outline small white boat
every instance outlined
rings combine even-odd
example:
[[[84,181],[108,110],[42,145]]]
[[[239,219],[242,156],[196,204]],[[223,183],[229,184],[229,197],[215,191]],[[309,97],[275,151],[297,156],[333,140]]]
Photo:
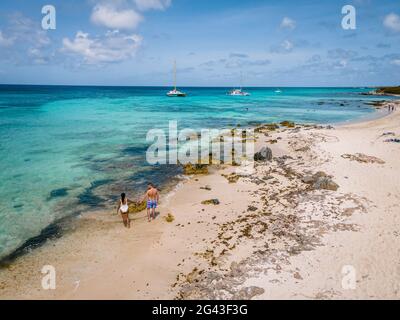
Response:
[[[228,95],[233,96],[250,96],[250,93],[246,92],[241,89],[234,89],[229,92],[228,91]]]
[[[186,93],[179,91],[176,86],[176,61],[174,61],[174,89],[170,91],[166,94],[169,97],[186,97]]]
[[[186,93],[184,93],[176,89],[174,89],[170,91],[167,94],[167,96],[172,97],[186,97]]]
[[[275,90],[275,93],[281,93],[283,92],[279,89]]]
[[[243,77],[241,72],[241,85],[239,89],[234,89],[228,92],[228,95],[233,96],[250,96],[250,93],[243,91],[242,87],[243,85]]]

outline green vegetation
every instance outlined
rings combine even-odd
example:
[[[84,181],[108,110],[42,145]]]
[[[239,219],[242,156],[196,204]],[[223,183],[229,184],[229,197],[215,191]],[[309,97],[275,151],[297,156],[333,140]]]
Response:
[[[381,87],[377,89],[377,93],[382,94],[399,94],[400,96],[400,86],[396,86],[398,87]]]
[[[283,121],[279,124],[282,126],[290,128],[294,128],[295,127],[295,123],[291,121]]]
[[[166,222],[171,223],[175,220],[175,218],[171,213],[167,213],[169,214],[165,217]]]
[[[185,176],[186,175],[195,175],[204,174],[208,174],[208,165],[202,164],[197,164],[193,165],[190,163],[183,166]]]
[[[129,213],[131,214],[138,213],[143,211],[147,208],[147,204],[146,201],[136,201],[129,204]]]

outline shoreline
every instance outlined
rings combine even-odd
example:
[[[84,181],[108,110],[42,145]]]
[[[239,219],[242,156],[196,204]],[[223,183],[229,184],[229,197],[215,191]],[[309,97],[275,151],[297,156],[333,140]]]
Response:
[[[118,133],[112,128],[103,132],[103,128],[86,128],[83,124],[80,129],[83,132],[89,131],[90,133],[81,134],[74,138],[57,131],[64,125],[64,120],[60,119],[60,123],[51,129],[61,137],[53,145],[60,150],[59,157],[68,159],[67,163],[62,159],[52,160],[51,152],[27,145],[17,150],[9,149],[10,160],[3,160],[6,167],[12,167],[3,174],[10,193],[18,194],[22,187],[31,184],[36,180],[40,181],[40,177],[32,171],[27,171],[25,163],[17,163],[22,174],[15,182],[12,175],[13,169],[11,163],[21,159],[28,161],[30,166],[38,166],[43,175],[54,174],[56,178],[41,182],[46,194],[35,189],[25,191],[27,197],[26,203],[32,204],[23,211],[21,201],[17,198],[12,207],[3,209],[5,216],[18,215],[26,215],[33,223],[26,232],[22,232],[23,228],[18,228],[14,231],[12,218],[6,221],[7,229],[4,236],[11,240],[3,243],[2,257],[13,255],[16,250],[20,251],[35,240],[34,246],[45,240],[43,233],[47,236],[46,228],[56,228],[59,218],[71,216],[102,207],[110,208],[120,191],[136,192],[141,190],[135,181],[148,178],[158,184],[160,176],[153,177],[146,173],[143,164],[136,161],[136,147],[139,153],[141,143],[132,142],[133,149],[130,144],[114,144],[109,148],[101,147],[102,141],[97,145],[90,140],[99,132],[106,136],[115,137]],[[359,90],[347,88],[346,90],[323,90],[324,94],[320,99],[312,99],[305,105],[299,97],[299,110],[305,113],[300,122],[315,123],[332,123],[331,119],[345,119],[367,113],[374,113],[374,109],[366,105],[370,98],[362,98],[359,94]],[[239,123],[247,127],[263,124],[258,119],[265,119],[272,122],[277,116],[269,116],[279,112],[279,118],[284,120],[293,116],[284,109],[280,111],[272,98],[271,103],[272,108],[259,108],[260,102],[255,103],[254,107],[257,112],[249,112],[249,115],[243,114],[236,120],[222,122],[217,128],[226,127],[234,127]],[[240,99],[233,99],[229,104],[231,112],[236,112],[244,106]],[[49,89],[46,97],[52,105],[52,94],[57,101],[57,93]],[[321,108],[327,112],[326,117],[318,116],[319,105],[327,105]],[[127,115],[127,121],[134,129],[136,122]],[[36,133],[37,146],[40,146],[41,134]],[[73,170],[64,176],[68,165],[72,165]],[[345,102],[349,94],[354,95],[354,91],[356,95]],[[68,152],[78,145],[82,146],[72,152]],[[124,175],[124,166],[128,170],[130,174]],[[154,99],[155,103],[161,102],[165,99]],[[173,175],[172,171],[168,168],[164,170]],[[200,97],[195,103],[202,102]],[[59,103],[55,101],[54,105],[58,107]],[[104,123],[104,128],[108,127],[108,123]],[[200,90],[199,97],[204,94]],[[89,150],[83,147],[89,145]],[[93,91],[94,96],[99,92]],[[350,108],[347,112],[345,105]],[[329,111],[332,106],[333,114]],[[53,167],[52,162],[58,163]],[[10,215],[5,214],[10,210]],[[17,223],[23,223],[18,219]]]
[[[134,216],[133,233],[122,230],[119,219],[104,212],[92,212],[77,220],[70,233],[55,241],[51,240],[35,252],[26,257],[17,258],[16,265],[8,266],[11,273],[23,274],[26,269],[22,260],[28,260],[36,273],[31,277],[36,280],[18,279],[15,290],[4,284],[4,270],[0,270],[0,296],[4,297],[2,291],[6,290],[5,298],[17,297],[22,298],[29,292],[28,297],[59,299],[69,298],[79,299],[91,297],[96,299],[109,298],[115,299],[146,298],[169,298],[179,296],[179,290],[170,289],[170,280],[176,278],[176,268],[180,269],[177,286],[185,289],[193,295],[192,289],[183,279],[201,277],[214,267],[216,257],[212,255],[210,260],[207,254],[207,243],[219,238],[219,226],[231,222],[233,217],[225,212],[221,213],[220,206],[210,208],[199,205],[188,206],[186,202],[199,203],[207,196],[214,196],[214,187],[211,193],[204,190],[199,191],[201,186],[210,183],[225,187],[227,178],[220,176],[221,172],[232,175],[231,168],[222,168],[218,170],[213,170],[209,176],[199,176],[178,184],[170,193],[163,198],[158,219],[154,224],[148,225],[143,222],[143,213]],[[61,270],[69,268],[61,264],[67,264],[74,260],[82,265],[80,270],[62,276],[61,289],[51,293],[33,289],[39,284],[37,280],[40,275],[39,262],[35,255],[56,261]],[[119,273],[115,269],[126,270],[127,278],[135,280],[134,288],[126,286],[119,292],[113,288],[114,283],[98,284],[89,271],[94,265],[88,262],[90,267],[76,257],[85,256],[86,250],[96,251],[94,255],[102,266],[100,275],[110,274],[110,278],[119,281]],[[218,189],[218,196],[229,198],[229,202],[221,204],[229,210],[241,214],[246,214],[248,207],[245,203],[254,200],[242,195],[256,192],[255,186],[251,182],[232,186],[241,197],[230,200],[229,195]],[[392,114],[364,122],[340,124],[337,129],[360,127],[373,123],[390,122],[391,117],[398,116],[398,111]],[[191,229],[182,234],[191,239],[189,248],[181,248],[182,236],[175,233],[175,229]],[[287,155],[287,151],[279,146],[280,141],[277,145],[270,145],[276,158]],[[193,216],[207,211],[207,216],[194,222],[189,214],[179,215],[174,213],[181,210],[183,212],[190,211]],[[99,241],[94,249],[88,246],[79,247],[86,236],[93,247],[93,240]],[[170,224],[166,223],[162,217],[169,213],[174,214],[176,221]],[[158,285],[144,283],[152,278],[151,271],[160,273],[155,275]],[[146,248],[142,248],[143,242],[150,242],[148,250],[153,253],[151,257],[147,256]],[[240,252],[235,252],[234,259],[247,255],[243,247]],[[62,245],[70,245],[77,253],[71,255]],[[159,267],[167,257],[173,259],[173,263],[167,262],[165,269]],[[107,239],[93,239],[87,234],[92,232]],[[74,281],[87,282],[74,291]],[[107,251],[115,249],[120,255],[110,257]],[[205,252],[206,257],[198,258],[202,255],[192,256],[194,252]],[[292,130],[284,129],[279,135],[290,135]],[[121,268],[115,268],[113,258],[121,263]],[[137,271],[144,266],[150,266],[150,271]],[[135,270],[145,276],[143,281],[135,274]],[[133,266],[125,260],[128,258],[136,260]],[[46,255],[46,248],[52,249],[52,254]],[[222,262],[226,270],[233,266]],[[261,290],[254,290],[264,298]],[[193,230],[193,225],[196,222],[198,230]],[[68,257],[60,256],[58,249]],[[30,281],[30,285],[24,287],[24,282]],[[158,261],[160,265],[152,266],[151,264]],[[116,250],[122,241],[124,245]],[[319,131],[328,129],[308,129]],[[220,239],[216,242],[230,241]],[[113,247],[106,241],[112,241]],[[205,267],[201,274],[200,267]],[[167,292],[159,293],[167,288]],[[169,254],[162,253],[165,249]],[[190,194],[190,200],[185,195]],[[117,242],[113,237],[119,237]],[[211,267],[206,261],[211,261]],[[203,231],[203,236],[198,231]],[[88,261],[87,257],[82,261]],[[197,270],[192,266],[196,265]]]
[[[83,213],[78,213],[62,217],[53,222],[41,231],[41,233],[34,237],[29,239],[22,245],[6,256],[0,259],[0,269],[6,267],[11,264],[17,259],[27,254],[31,253],[32,250],[43,245],[48,241],[62,237],[64,233],[69,232],[69,226],[75,224],[77,217],[91,212],[110,211],[114,209],[113,207],[108,207],[102,210],[96,208]],[[328,124],[317,124],[311,123],[311,125],[332,125],[336,126],[349,124],[362,122],[381,118],[386,116],[381,107],[374,107],[375,111],[357,120],[351,120],[348,122],[343,122]],[[179,175],[171,177],[177,180],[173,183],[167,183],[161,186],[163,190],[166,186],[166,190],[174,190],[175,185],[179,184],[187,178],[182,174],[180,178]],[[266,125],[263,123],[256,124],[250,125],[248,126],[252,128],[256,128],[261,125]],[[223,129],[231,130],[237,127],[227,127]],[[307,124],[309,123],[296,123],[300,125]]]
[[[74,219],[78,216],[93,212],[114,210],[109,204],[105,209],[96,208],[87,210],[86,212],[81,211],[73,214],[64,216],[54,221],[46,227],[36,236],[26,240],[22,245],[6,256],[0,259],[0,270],[4,265],[5,267],[12,264],[14,260],[27,254],[31,253],[32,249],[39,247],[46,243],[46,241],[62,237],[65,232],[69,232],[69,225],[75,223]],[[366,115],[357,120],[350,120],[349,122],[331,123],[316,124],[314,123],[296,123],[300,125],[306,124],[317,125],[338,125],[356,123],[380,118],[385,116],[386,114],[380,115],[381,109],[380,107],[372,107],[370,108],[376,111]],[[183,180],[179,175],[171,176],[171,179],[176,179],[177,181],[172,184],[170,183],[166,183],[160,186],[167,189],[173,189],[175,184],[179,183]],[[266,123],[261,122],[257,123],[253,121],[253,124],[249,124],[244,127],[255,128]],[[230,130],[237,127],[228,126],[222,129]]]

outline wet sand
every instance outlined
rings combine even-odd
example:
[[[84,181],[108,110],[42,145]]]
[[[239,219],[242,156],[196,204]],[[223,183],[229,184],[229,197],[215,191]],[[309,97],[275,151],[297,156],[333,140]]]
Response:
[[[212,168],[210,174],[190,177],[162,199],[158,218],[149,224],[144,213],[133,215],[132,230],[123,229],[120,217],[111,212],[92,212],[78,219],[71,230],[59,239],[53,240],[16,260],[9,266],[0,270],[0,298],[5,299],[363,299],[400,299],[400,218],[399,214],[400,198],[399,172],[400,144],[383,141],[400,135],[400,112],[397,111],[385,117],[365,122],[332,127],[312,126],[299,126],[271,131],[266,127],[258,129],[256,151],[267,145],[272,149],[274,160],[258,162],[252,175],[236,175],[236,167],[224,166]],[[41,286],[43,265],[55,266],[57,277],[57,290],[44,291]],[[203,200],[218,199],[219,204],[203,205]],[[169,213],[175,217],[174,222],[167,222],[164,218]],[[353,271],[355,276],[355,285],[350,277]],[[381,134],[394,131],[394,136]]]

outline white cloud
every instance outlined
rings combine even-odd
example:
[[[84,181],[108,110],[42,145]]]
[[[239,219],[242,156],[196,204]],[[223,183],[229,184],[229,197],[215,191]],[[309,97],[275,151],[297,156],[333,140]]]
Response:
[[[10,25],[8,29],[8,37],[6,37],[1,33],[0,38],[1,39],[10,45],[14,44],[17,45],[23,45],[27,46],[30,45],[36,48],[42,48],[47,46],[51,43],[50,39],[45,31],[41,28],[39,23],[26,17],[19,13],[15,13],[10,16]]]
[[[108,31],[104,37],[91,38],[88,33],[78,31],[74,39],[64,38],[62,51],[68,53],[81,57],[86,64],[95,64],[119,62],[127,60],[133,57],[140,46],[142,41],[140,36],[135,34],[131,35],[126,35],[116,31]]]
[[[281,22],[280,27],[284,29],[291,29],[291,30],[295,29],[296,25],[296,21],[288,17],[284,17]]]
[[[356,51],[343,49],[341,48],[336,48],[338,49],[333,49],[328,51],[328,58],[333,59],[345,60],[352,59],[358,56],[358,54]]]
[[[290,51],[292,50],[294,46],[292,42],[288,40],[285,40],[281,45],[283,49],[287,50],[285,51]]]
[[[400,59],[395,59],[391,61],[391,64],[398,66],[400,66]]]
[[[14,42],[14,39],[12,38],[8,38],[4,36],[1,30],[0,31],[0,46],[9,47],[7,46],[12,46]]]
[[[8,63],[16,64],[20,65],[25,64],[40,64],[49,63],[54,57],[54,48],[48,34],[41,27],[40,22],[32,20],[17,12],[10,15],[9,18],[9,22],[4,30],[0,30],[0,60],[4,60]]]
[[[283,42],[278,45],[272,46],[271,48],[271,52],[278,53],[290,53],[294,48],[294,44],[292,41],[288,40],[284,40]]]
[[[95,24],[104,26],[113,29],[135,29],[138,25],[143,19],[143,17],[133,9],[119,10],[110,5],[104,4],[99,4],[94,7],[91,17],[91,21]]]
[[[170,6],[172,1],[173,0],[134,0],[139,10],[144,11],[152,9],[159,10],[164,10]]]
[[[248,58],[249,56],[247,54],[239,53],[231,53],[229,57],[232,58]]]
[[[400,32],[400,16],[394,13],[389,13],[384,19],[384,23],[383,21],[384,26],[391,30],[396,32]]]
[[[333,63],[333,66],[335,69],[346,68],[348,64],[348,61],[344,59],[337,61]]]

